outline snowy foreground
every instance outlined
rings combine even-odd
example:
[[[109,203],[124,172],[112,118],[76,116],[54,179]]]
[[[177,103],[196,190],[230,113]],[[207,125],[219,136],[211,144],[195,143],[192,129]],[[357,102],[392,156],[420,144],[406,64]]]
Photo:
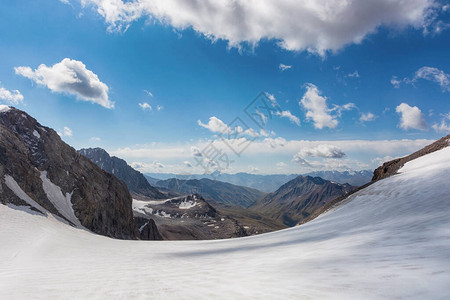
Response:
[[[46,217],[30,213],[26,208],[0,205],[0,299],[29,298],[58,299],[115,298],[176,298],[215,298],[340,299],[412,299],[450,299],[450,147],[407,163],[399,175],[383,180],[352,196],[346,203],[305,225],[277,232],[252,237],[218,241],[126,241],[114,240],[71,227],[50,216]]]

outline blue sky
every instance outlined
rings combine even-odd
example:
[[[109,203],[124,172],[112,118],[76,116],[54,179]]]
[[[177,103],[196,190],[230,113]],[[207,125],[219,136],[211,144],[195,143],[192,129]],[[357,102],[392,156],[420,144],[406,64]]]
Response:
[[[1,5],[0,22],[0,102],[25,110],[43,124],[60,132],[64,141],[76,148],[99,146],[120,157],[143,172],[201,173],[207,171],[269,173],[300,173],[315,170],[373,169],[383,160],[407,154],[450,132],[450,29],[450,6],[444,2],[427,0],[349,2],[345,6],[333,0],[307,6],[307,1],[284,1],[279,6],[268,0],[253,8],[250,1],[221,2],[207,1],[131,1],[65,0],[44,1],[11,1]],[[246,115],[244,109],[261,93],[273,112],[261,127]],[[249,127],[237,128],[230,123],[238,117]],[[247,147],[238,151],[229,146],[237,143],[229,134]],[[221,154],[213,158],[207,153],[212,147]]]

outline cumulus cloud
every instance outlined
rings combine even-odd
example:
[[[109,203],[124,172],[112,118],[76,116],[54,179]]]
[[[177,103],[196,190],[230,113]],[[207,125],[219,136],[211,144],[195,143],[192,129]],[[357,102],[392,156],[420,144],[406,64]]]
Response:
[[[306,111],[306,116],[307,120],[312,120],[316,129],[322,129],[326,127],[331,128],[335,128],[339,123],[337,117],[341,116],[342,111],[350,110],[357,107],[353,103],[349,103],[341,106],[337,105],[333,105],[333,108],[329,108],[327,104],[327,97],[321,95],[321,91],[314,84],[308,83],[306,86],[306,92],[299,103]]]
[[[253,46],[263,39],[276,40],[280,47],[289,50],[305,50],[323,55],[329,50],[337,50],[348,44],[361,42],[369,34],[376,32],[381,25],[402,28],[410,26],[418,29],[428,27],[434,20],[431,11],[439,8],[435,1],[425,0],[408,0],[344,1],[327,0],[323,1],[293,0],[278,1],[264,0],[257,1],[233,0],[216,1],[212,0],[138,0],[131,1],[110,0],[82,0],[83,5],[92,4],[104,19],[110,31],[124,31],[136,20],[143,18],[169,25],[180,31],[189,27],[211,40],[224,39],[232,47],[240,47],[244,42]]]
[[[435,131],[440,132],[446,133],[450,132],[450,112],[442,115],[442,118],[440,123],[434,123],[432,126],[432,127]]]
[[[396,112],[400,114],[400,122],[399,127],[405,130],[411,129],[415,129],[424,131],[427,130],[427,125],[424,119],[424,116],[420,109],[416,106],[412,107],[405,103],[402,103],[396,107]]]
[[[280,64],[279,67],[280,71],[282,72],[286,70],[290,69],[293,67],[290,65]]]
[[[333,145],[325,144],[319,144],[321,145],[317,145],[314,147],[306,147],[301,149],[297,154],[301,157],[312,157],[333,158],[342,158],[347,155],[338,147]]]
[[[417,70],[412,78],[406,77],[402,79],[398,79],[398,77],[392,76],[391,83],[395,88],[399,88],[402,83],[407,84],[414,85],[420,80],[425,80],[429,81],[434,82],[440,85],[442,91],[446,92],[450,92],[450,75],[445,73],[444,71],[437,68],[433,67],[424,66]]]
[[[214,116],[212,116],[211,118],[210,116],[208,123],[206,124],[203,123],[199,120],[197,121],[199,126],[203,127],[209,130],[214,133],[221,133],[225,134],[234,132],[223,122],[223,121],[218,118]]]
[[[24,98],[22,94],[21,94],[19,90],[13,90],[11,91],[6,89],[2,87],[0,87],[0,99],[10,104],[15,105],[22,103]]]
[[[361,115],[359,119],[362,122],[369,122],[374,121],[377,117],[377,116],[370,112],[366,113],[361,113]]]
[[[148,110],[152,110],[152,106],[148,103],[146,102],[142,102],[144,103],[138,103],[138,104],[141,108],[143,111]]]
[[[40,85],[46,86],[53,92],[64,93],[74,95],[80,100],[87,101],[98,104],[106,108],[114,108],[114,103],[108,98],[108,87],[105,83],[101,82],[96,74],[86,68],[85,64],[80,61],[65,58],[61,62],[57,63],[52,66],[41,64],[37,69],[33,70],[27,66],[14,67],[16,74],[23,76],[30,79]]]

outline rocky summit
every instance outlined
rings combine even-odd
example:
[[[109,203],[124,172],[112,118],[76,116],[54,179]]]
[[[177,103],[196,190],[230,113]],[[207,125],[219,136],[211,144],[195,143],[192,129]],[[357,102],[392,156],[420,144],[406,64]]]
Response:
[[[125,160],[119,158],[114,156],[110,156],[104,149],[98,148],[88,148],[79,150],[80,153],[92,161],[105,171],[114,175],[121,180],[125,182],[130,192],[142,195],[154,199],[163,199],[167,197],[157,189],[149,184],[144,175],[127,164]]]
[[[276,220],[281,220],[286,226],[293,226],[313,213],[318,209],[338,197],[346,194],[354,188],[347,184],[341,184],[326,180],[319,177],[303,176],[298,177],[281,186],[277,191],[269,194],[254,204],[250,209],[254,210],[267,215]]]
[[[131,196],[125,184],[113,175],[104,171],[95,164],[62,141],[59,135],[52,129],[39,124],[36,120],[21,110],[6,106],[2,106],[0,113],[0,202],[14,207],[21,205],[30,206],[36,212],[44,214],[51,214],[74,226],[87,229],[98,234],[121,239],[138,239],[139,235],[133,217]]]

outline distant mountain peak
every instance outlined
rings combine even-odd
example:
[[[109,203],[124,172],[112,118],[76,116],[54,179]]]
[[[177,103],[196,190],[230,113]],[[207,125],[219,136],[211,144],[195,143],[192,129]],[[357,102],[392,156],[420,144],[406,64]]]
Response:
[[[167,197],[148,182],[144,175],[127,164],[126,161],[117,157],[109,155],[106,150],[96,147],[98,148],[87,148],[78,150],[78,152],[89,159],[105,171],[109,173],[113,174],[121,180],[125,182],[131,192],[145,196],[154,199],[163,199]]]

